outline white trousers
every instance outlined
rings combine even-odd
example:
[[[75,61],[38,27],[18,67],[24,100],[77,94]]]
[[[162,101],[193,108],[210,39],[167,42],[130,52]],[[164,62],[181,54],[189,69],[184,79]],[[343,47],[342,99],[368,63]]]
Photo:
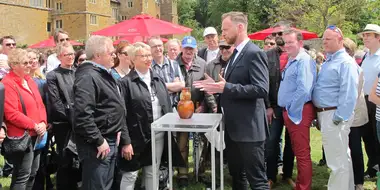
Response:
[[[131,172],[126,172],[122,174],[122,177],[120,186],[120,190],[134,190],[136,180],[138,176],[138,171],[135,171]],[[156,148],[155,155],[151,155],[156,157],[157,168],[159,168],[164,147],[164,132],[158,132],[155,137],[156,143]],[[154,190],[153,187],[153,172],[152,165],[148,166],[143,167],[143,174],[142,185],[145,185],[145,190]],[[158,169],[156,172],[157,180],[158,178]],[[157,188],[158,186],[158,181],[157,183]]]
[[[328,183],[328,190],[349,190],[354,189],[354,181],[352,165],[349,146],[349,139],[350,127],[353,121],[353,116],[349,121],[345,122],[341,122],[339,125],[335,125],[332,120],[335,112],[335,110],[329,110],[331,111],[318,112],[318,119],[320,123],[322,136],[322,141],[325,153],[327,165],[333,171],[331,171]]]

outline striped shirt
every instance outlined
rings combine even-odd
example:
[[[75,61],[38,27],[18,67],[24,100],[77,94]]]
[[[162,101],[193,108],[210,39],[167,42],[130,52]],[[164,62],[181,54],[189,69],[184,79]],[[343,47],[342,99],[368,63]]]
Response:
[[[380,121],[380,105],[376,105],[376,120],[379,121]],[[377,96],[380,96],[380,72],[378,75],[379,79],[377,84],[376,93]]]
[[[159,64],[152,60],[152,70],[162,78],[165,83],[172,83],[177,77],[180,81],[184,81],[184,79],[180,69],[179,64],[175,61],[170,61],[168,58],[164,57],[164,60],[162,64]],[[178,101],[178,93],[171,93],[170,96],[171,101],[172,105],[176,105],[176,104]]]

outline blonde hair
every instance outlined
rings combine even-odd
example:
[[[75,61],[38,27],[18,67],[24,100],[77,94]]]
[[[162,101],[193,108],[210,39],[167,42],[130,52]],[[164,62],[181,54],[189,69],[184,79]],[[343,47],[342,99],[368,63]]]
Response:
[[[56,47],[56,51],[57,55],[60,55],[65,51],[63,50],[70,49],[74,51],[73,47],[69,42],[65,41],[66,42],[61,43]]]
[[[343,41],[343,45],[348,52],[347,52],[350,56],[354,56],[357,49],[357,46],[355,42],[349,38],[344,38]]]
[[[248,23],[248,19],[247,15],[242,12],[227,12],[229,13],[224,13],[222,16],[222,20],[223,20],[229,17],[233,23],[238,24],[243,24],[247,29]]]
[[[36,69],[36,70],[33,71],[35,72],[31,72],[30,75],[33,78],[46,79],[44,75],[41,73],[40,69]],[[40,68],[40,64],[39,59],[40,55],[38,51],[34,49],[26,49],[27,53],[27,54],[32,53],[34,53],[35,54],[38,61],[38,64]],[[28,57],[29,59],[29,56]]]
[[[166,47],[167,49],[169,45],[173,43],[179,44],[178,45],[180,49],[181,47],[181,43],[179,39],[174,38],[169,40],[168,41],[165,45],[166,45]]]
[[[131,60],[135,58],[136,54],[136,52],[140,51],[144,49],[151,51],[150,50],[150,46],[142,42],[137,42],[135,43],[129,47],[127,51],[129,57],[130,55],[131,59]]]
[[[20,64],[24,64],[24,63],[29,61],[28,54],[27,56],[28,52],[26,50],[19,48],[15,48],[10,51],[8,55],[8,64],[11,69],[12,69],[12,67]]]

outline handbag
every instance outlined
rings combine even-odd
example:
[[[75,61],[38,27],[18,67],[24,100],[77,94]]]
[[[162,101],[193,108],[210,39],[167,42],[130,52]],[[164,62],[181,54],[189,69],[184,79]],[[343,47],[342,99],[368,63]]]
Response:
[[[32,142],[31,136],[29,134],[28,130],[25,130],[23,136],[19,137],[9,137],[7,134],[2,144],[1,152],[4,157],[7,158],[8,158],[13,155],[25,152],[29,147]],[[24,114],[27,115],[25,105],[22,97],[18,88],[16,87],[17,92],[19,96],[22,108]]]

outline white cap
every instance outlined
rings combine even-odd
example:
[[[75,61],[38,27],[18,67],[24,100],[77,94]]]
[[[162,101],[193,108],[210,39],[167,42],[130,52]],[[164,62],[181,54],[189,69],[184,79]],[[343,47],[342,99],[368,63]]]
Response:
[[[208,27],[206,28],[205,29],[203,34],[203,38],[204,37],[208,35],[213,34],[217,35],[218,34],[215,28],[213,27]]]

